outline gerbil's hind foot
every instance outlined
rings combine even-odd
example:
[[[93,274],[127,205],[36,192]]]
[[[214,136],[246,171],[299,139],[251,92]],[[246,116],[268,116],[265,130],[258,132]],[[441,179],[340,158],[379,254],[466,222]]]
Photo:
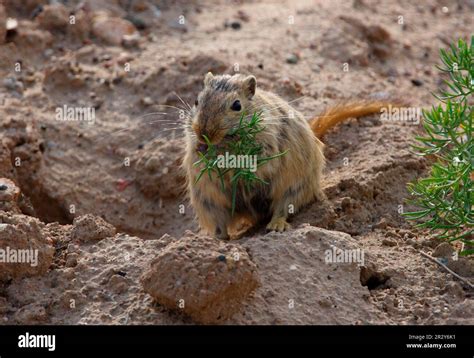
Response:
[[[266,229],[269,231],[275,231],[282,232],[287,230],[291,228],[291,225],[285,220],[287,219],[283,217],[279,217],[277,218],[273,218],[267,226]]]
[[[246,213],[236,213],[233,217],[231,222],[228,228],[228,231],[230,236],[230,240],[235,240],[239,239],[245,235],[247,231],[248,231],[258,223],[250,214]]]

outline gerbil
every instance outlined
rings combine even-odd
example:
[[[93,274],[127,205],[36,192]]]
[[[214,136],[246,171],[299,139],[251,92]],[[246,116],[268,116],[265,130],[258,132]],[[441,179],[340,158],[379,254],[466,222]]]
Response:
[[[204,88],[199,94],[192,111],[186,131],[186,152],[183,164],[186,171],[188,192],[201,229],[222,239],[228,239],[228,228],[232,221],[243,216],[250,217],[254,224],[265,219],[270,219],[266,229],[270,230],[283,231],[289,228],[287,221],[288,215],[314,200],[323,200],[325,196],[321,187],[321,178],[325,163],[323,152],[324,145],[320,139],[331,127],[348,118],[371,114],[379,111],[390,103],[381,101],[350,103],[329,109],[309,122],[285,101],[275,94],[258,89],[255,76],[233,75],[224,75],[218,76],[208,73],[204,80]],[[237,125],[243,113],[250,118],[254,112],[260,112],[264,130],[257,134],[256,140],[263,146],[262,157],[271,156],[289,150],[286,154],[270,161],[258,168],[256,174],[268,183],[255,185],[249,193],[241,187],[237,192],[234,216],[231,212],[230,172],[225,179],[225,193],[217,177],[211,180],[205,174],[195,183],[200,168],[193,165],[199,158],[198,153],[199,147],[205,146],[204,135],[208,138],[212,144],[217,144],[226,139],[229,130]]]

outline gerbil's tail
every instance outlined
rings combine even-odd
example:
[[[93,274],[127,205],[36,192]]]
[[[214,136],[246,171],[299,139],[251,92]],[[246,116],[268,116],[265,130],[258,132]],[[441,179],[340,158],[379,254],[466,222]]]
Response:
[[[321,139],[330,129],[347,119],[360,117],[380,112],[384,108],[394,108],[402,106],[405,102],[401,100],[366,100],[364,101],[355,101],[342,103],[327,109],[310,121],[310,126],[317,137]]]

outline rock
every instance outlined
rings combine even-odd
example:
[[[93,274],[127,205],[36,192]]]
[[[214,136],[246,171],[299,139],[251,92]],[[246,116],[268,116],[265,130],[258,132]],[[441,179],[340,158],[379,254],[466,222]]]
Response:
[[[389,224],[388,220],[385,218],[381,218],[379,222],[373,226],[375,227],[373,228],[382,229],[386,229]]]
[[[0,281],[5,281],[44,274],[48,269],[52,262],[53,256],[55,251],[51,239],[45,236],[41,227],[43,225],[38,219],[20,214],[13,214],[0,212]]]
[[[92,23],[92,32],[96,37],[109,44],[119,46],[117,45],[121,45],[125,35],[133,35],[136,33],[136,29],[131,22],[124,19],[119,18],[115,17],[110,17],[106,14],[102,13],[97,13],[94,17]]]
[[[20,197],[20,190],[13,181],[6,178],[0,178],[0,210],[7,211],[11,211],[16,213],[20,213],[20,210],[18,206],[18,202]]]
[[[343,197],[341,200],[341,207],[342,211],[346,212],[351,209],[351,199],[348,197]]]
[[[134,33],[128,36],[128,34],[123,36],[122,41],[122,45],[126,48],[131,48],[136,47],[140,44],[139,43],[141,37],[139,33],[137,32]]]
[[[118,274],[114,274],[110,279],[109,282],[109,286],[113,292],[117,293],[119,294],[124,292],[128,289],[130,285],[128,283],[126,278]]]
[[[230,23],[230,27],[235,30],[237,30],[241,29],[241,23],[237,21],[233,21]]]
[[[433,257],[438,257],[451,258],[455,250],[454,249],[451,244],[447,242],[443,242],[436,247],[432,254]]]
[[[7,18],[5,25],[5,26],[7,33],[11,31],[16,31],[18,26],[18,20],[14,18]]]
[[[246,12],[242,10],[238,10],[237,14],[237,18],[245,22],[249,22],[250,18],[250,17],[247,12]]]
[[[72,239],[83,241],[98,241],[115,235],[116,231],[115,227],[108,223],[100,217],[91,214],[88,214],[75,218],[73,222],[73,228],[71,234]]]
[[[14,91],[18,93],[23,93],[24,87],[23,83],[15,78],[13,77],[8,77],[4,79],[3,82],[4,87],[8,89],[9,90]]]
[[[134,59],[132,55],[130,53],[126,52],[121,52],[117,58],[117,64],[121,65],[122,66],[131,61]]]
[[[154,102],[152,98],[150,97],[145,97],[140,100],[140,101],[142,105],[146,106],[150,106],[154,104]]]
[[[295,54],[289,54],[286,59],[286,62],[290,64],[294,64],[298,63],[299,59],[299,57]]]
[[[16,44],[18,48],[24,48],[35,53],[42,53],[46,48],[50,48],[53,43],[54,39],[52,35],[49,31],[36,29],[26,28],[21,27],[18,29],[18,33],[13,39],[14,43]]]
[[[256,267],[245,250],[238,245],[226,243],[209,237],[188,236],[170,244],[152,260],[150,267],[142,277],[142,283],[145,291],[151,295],[157,302],[171,310],[183,312],[199,323],[222,323],[239,310],[242,302],[258,285]],[[225,261],[218,258],[225,254]]]
[[[382,241],[382,245],[392,247],[397,245],[397,242],[396,241],[392,239],[384,238]]]
[[[389,42],[391,39],[390,33],[384,28],[379,25],[373,25],[368,27],[365,31],[365,34],[368,40],[372,42]]]
[[[77,266],[78,260],[79,255],[76,253],[68,253],[66,260],[66,267],[73,267]]]
[[[50,49],[46,49],[43,53],[43,54],[45,58],[49,58],[54,54],[54,50],[49,48]]]
[[[423,85],[423,82],[421,80],[417,79],[411,79],[411,82],[413,85],[418,87]]]
[[[64,5],[59,3],[49,5],[45,5],[40,13],[37,17],[37,19],[41,27],[47,30],[65,30],[69,23],[69,15],[68,11]]]

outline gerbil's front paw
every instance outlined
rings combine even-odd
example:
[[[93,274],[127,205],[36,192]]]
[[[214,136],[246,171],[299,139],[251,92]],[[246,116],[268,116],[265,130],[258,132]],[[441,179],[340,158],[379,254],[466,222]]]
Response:
[[[284,217],[280,217],[278,218],[272,219],[268,225],[266,227],[268,231],[275,231],[282,232],[286,230],[291,228],[291,224],[287,223],[285,218]]]

